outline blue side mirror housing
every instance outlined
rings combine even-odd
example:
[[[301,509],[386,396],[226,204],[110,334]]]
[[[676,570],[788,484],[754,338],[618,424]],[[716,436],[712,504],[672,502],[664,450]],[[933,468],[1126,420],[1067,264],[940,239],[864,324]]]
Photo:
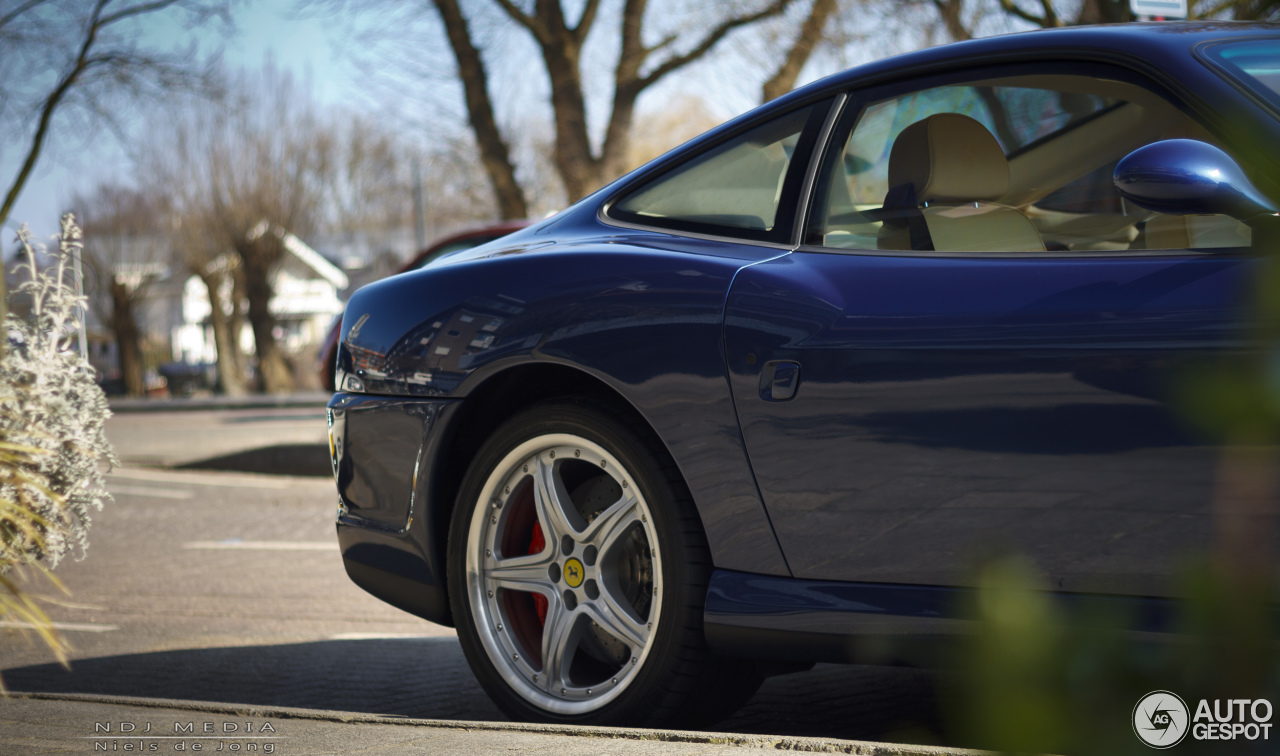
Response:
[[[1260,216],[1277,214],[1276,205],[1253,186],[1237,163],[1223,150],[1202,141],[1187,139],[1172,139],[1151,143],[1133,151],[1119,162],[1113,176],[1114,184],[1125,199],[1147,210],[1170,215],[1223,214],[1247,222]]]

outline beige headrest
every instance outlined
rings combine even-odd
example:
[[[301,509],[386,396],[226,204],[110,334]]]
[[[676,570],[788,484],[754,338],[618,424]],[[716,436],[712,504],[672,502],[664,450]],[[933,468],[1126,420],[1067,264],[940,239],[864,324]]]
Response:
[[[977,120],[960,114],[949,113],[933,115],[909,126],[899,134],[891,150],[888,175],[891,189],[909,183],[914,185],[917,202],[951,202],[996,201],[1007,192],[1009,181],[1009,168],[1002,149],[993,135]]]

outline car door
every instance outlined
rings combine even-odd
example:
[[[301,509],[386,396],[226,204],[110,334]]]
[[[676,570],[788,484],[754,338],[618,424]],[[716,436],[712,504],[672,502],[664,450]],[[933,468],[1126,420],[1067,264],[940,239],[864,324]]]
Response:
[[[1189,421],[1185,402],[1196,364],[1241,350],[1242,293],[1255,262],[1248,248],[1248,229],[1226,217],[1185,219],[1149,214],[1123,203],[1109,181],[1114,162],[1141,144],[1174,137],[1213,138],[1157,88],[1120,70],[1024,66],[962,73],[856,93],[831,135],[802,247],[792,254],[745,268],[736,278],[726,304],[726,356],[734,398],[753,471],[791,571],[800,578],[968,586],[979,559],[1011,550],[1031,558],[1056,590],[1165,596],[1178,569],[1209,545],[1216,447]]]

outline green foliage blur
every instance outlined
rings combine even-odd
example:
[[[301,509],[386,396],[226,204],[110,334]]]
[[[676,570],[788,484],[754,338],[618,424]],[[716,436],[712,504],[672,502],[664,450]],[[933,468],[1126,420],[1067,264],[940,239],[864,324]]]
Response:
[[[1280,486],[1280,233],[1280,217],[1254,226],[1254,248],[1269,251],[1256,270],[1248,322],[1241,324],[1240,347],[1210,364],[1186,366],[1177,377],[1175,404],[1185,419],[1221,449],[1213,505],[1213,550],[1203,562],[1186,565],[1175,589],[1180,601],[1166,603],[1174,632],[1152,632],[1148,618],[1129,615],[1104,599],[1068,603],[1045,589],[1033,564],[1017,555],[991,559],[979,570],[978,587],[967,609],[977,631],[958,648],[959,690],[949,706],[950,727],[964,745],[1009,753],[1100,754],[1149,754],[1153,751],[1133,731],[1134,706],[1148,693],[1165,689],[1181,696],[1188,706],[1190,729],[1199,700],[1264,698],[1280,707],[1280,587],[1277,583],[1275,528]],[[1190,734],[1170,751],[1179,754],[1280,753],[1280,716],[1268,739],[1251,742],[1197,740]]]
[[[1277,621],[1274,587],[1264,582],[1240,582],[1205,565],[1187,570],[1182,582],[1186,599],[1174,612],[1175,633],[1143,632],[1141,618],[1124,614],[1104,601],[1068,608],[1043,589],[1029,564],[1015,556],[990,561],[980,572],[979,588],[970,607],[978,631],[960,647],[959,688],[950,708],[950,726],[960,743],[1010,753],[1099,754],[1144,754],[1153,750],[1137,738],[1130,723],[1138,699],[1151,691],[1170,690],[1182,696],[1193,713],[1199,699],[1277,698],[1280,687],[1280,656],[1276,654]],[[1242,742],[1199,742],[1188,736],[1176,749],[1178,754],[1254,753]],[[1274,741],[1262,745],[1275,752]]]

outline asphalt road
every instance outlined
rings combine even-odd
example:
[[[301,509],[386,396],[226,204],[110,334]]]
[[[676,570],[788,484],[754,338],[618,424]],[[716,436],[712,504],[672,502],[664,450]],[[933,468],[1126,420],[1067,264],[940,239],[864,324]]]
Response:
[[[500,721],[504,719],[472,678],[452,630],[427,623],[378,601],[350,583],[341,566],[332,521],[336,500],[330,479],[149,468],[131,465],[110,476],[115,500],[94,519],[86,558],[62,563],[56,572],[75,595],[50,612],[76,647],[70,672],[50,663],[47,651],[12,634],[0,643],[0,669],[9,688],[17,691],[104,694],[364,712],[420,718]],[[719,731],[957,745],[944,742],[938,704],[945,686],[936,673],[914,669],[821,665],[810,671],[772,678],[741,711],[713,728]],[[324,435],[322,414],[314,409],[234,412],[118,416],[108,430],[125,460],[188,463],[206,456],[231,454],[251,444],[313,444]]]

